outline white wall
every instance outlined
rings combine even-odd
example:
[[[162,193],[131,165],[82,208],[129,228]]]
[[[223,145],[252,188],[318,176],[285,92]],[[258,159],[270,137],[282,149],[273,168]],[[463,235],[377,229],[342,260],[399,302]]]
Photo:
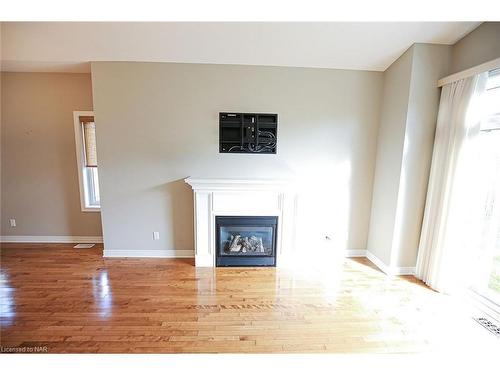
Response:
[[[311,251],[317,246],[359,249],[366,248],[371,201],[376,141],[382,85],[382,73],[317,69],[190,64],[101,62],[92,64],[92,74],[101,182],[103,231],[106,249],[150,249],[193,250],[193,207],[191,189],[181,180],[186,177],[297,178],[311,194],[298,202],[302,217],[310,213],[301,232],[304,251]],[[218,153],[218,115],[219,111],[268,112],[279,114],[278,155],[242,155]],[[160,241],[152,241],[152,231],[160,231]],[[332,245],[323,243],[325,234],[333,238]]]

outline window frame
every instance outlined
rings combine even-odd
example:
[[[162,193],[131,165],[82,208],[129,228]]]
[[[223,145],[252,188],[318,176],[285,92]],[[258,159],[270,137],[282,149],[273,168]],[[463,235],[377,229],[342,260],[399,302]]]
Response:
[[[94,116],[94,111],[73,111],[74,126],[75,142],[75,146],[77,166],[79,187],[81,208],[82,212],[101,212],[101,206],[87,205],[87,191],[85,171],[85,154],[83,136],[83,132],[82,125],[80,121],[80,117],[87,116]]]
[[[481,125],[480,130],[485,132],[496,131],[500,130],[500,111],[497,111],[493,113],[488,113],[488,117],[481,120]],[[489,83],[488,81],[485,95],[487,95],[489,91],[497,93],[497,95],[500,95],[500,68],[490,71],[487,81],[496,79],[498,81],[497,86],[492,87],[488,87]],[[489,123],[485,126],[485,121]]]

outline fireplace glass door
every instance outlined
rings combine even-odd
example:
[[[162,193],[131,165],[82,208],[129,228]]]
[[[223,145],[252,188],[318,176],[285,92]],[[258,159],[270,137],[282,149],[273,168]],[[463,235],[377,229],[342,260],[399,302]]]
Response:
[[[276,258],[276,237],[277,217],[231,216],[216,216],[217,266],[274,266]]]

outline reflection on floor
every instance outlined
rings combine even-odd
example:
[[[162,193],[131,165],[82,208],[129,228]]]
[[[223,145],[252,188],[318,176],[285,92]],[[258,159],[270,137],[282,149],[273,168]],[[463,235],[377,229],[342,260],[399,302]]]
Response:
[[[349,353],[374,352],[378,353],[465,350],[498,350],[500,340],[463,314],[461,309],[450,298],[434,292],[412,277],[389,278],[365,258],[338,259],[320,267],[305,266],[300,269],[240,268],[195,269],[192,259],[102,258],[102,246],[86,249],[73,249],[71,245],[52,245],[2,244],[0,290],[1,345],[5,348],[45,348],[49,353],[66,352],[156,352],[161,353],[194,352],[326,352]]]

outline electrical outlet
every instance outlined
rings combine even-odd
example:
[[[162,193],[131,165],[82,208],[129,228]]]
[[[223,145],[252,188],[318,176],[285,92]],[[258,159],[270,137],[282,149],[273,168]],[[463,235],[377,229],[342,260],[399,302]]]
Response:
[[[157,231],[153,232],[153,240],[159,240],[160,237],[159,232],[155,232]]]
[[[10,225],[10,227],[16,227],[16,220],[12,218],[13,219],[9,219]]]

